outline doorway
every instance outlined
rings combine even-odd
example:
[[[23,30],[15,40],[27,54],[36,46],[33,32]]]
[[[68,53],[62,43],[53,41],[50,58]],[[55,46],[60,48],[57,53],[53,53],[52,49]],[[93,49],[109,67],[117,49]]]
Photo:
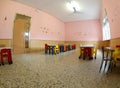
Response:
[[[30,32],[29,34],[30,26],[30,21],[31,17],[19,14],[16,14],[16,17],[14,23],[13,38],[13,53],[16,53],[14,54],[19,53],[24,53],[29,52],[29,38]]]

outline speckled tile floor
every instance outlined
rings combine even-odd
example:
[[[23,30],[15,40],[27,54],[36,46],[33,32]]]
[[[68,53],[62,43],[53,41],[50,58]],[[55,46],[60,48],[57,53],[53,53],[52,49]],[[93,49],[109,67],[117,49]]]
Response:
[[[120,67],[118,64],[116,68],[115,68],[107,75],[104,73],[99,73],[99,69],[101,61],[100,52],[99,50],[98,52],[97,59],[95,60],[86,60],[78,59],[78,55],[76,51],[70,51],[68,52],[62,53],[55,55],[46,55],[43,53],[39,53],[23,54],[19,54],[13,55],[13,64],[10,65],[6,63],[4,66],[0,66],[0,88],[120,88]]]

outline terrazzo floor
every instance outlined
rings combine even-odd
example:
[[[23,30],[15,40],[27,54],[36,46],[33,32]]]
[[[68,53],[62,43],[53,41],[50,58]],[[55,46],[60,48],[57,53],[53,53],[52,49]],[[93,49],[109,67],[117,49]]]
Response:
[[[76,50],[72,50],[74,51],[70,51],[62,53],[55,55],[45,55],[43,52],[39,53],[35,53],[19,54],[13,55],[13,64],[10,65],[6,63],[3,67],[3,65],[0,66],[0,88],[120,88],[120,65],[117,65],[107,76],[104,72],[100,73],[99,74],[99,69],[101,61],[101,54],[99,50],[98,49],[97,55],[97,59],[91,60],[86,60],[78,59],[78,54]]]

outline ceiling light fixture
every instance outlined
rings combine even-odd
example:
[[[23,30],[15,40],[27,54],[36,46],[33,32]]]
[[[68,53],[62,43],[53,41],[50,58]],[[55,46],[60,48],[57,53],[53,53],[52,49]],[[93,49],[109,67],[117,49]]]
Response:
[[[67,6],[69,10],[76,12],[80,10],[80,8],[77,2],[73,1],[71,1],[67,3]]]

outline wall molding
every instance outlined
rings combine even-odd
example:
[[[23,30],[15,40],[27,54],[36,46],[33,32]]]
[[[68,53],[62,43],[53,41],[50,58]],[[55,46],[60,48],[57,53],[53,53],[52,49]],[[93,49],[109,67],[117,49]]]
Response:
[[[97,47],[95,48],[101,48],[101,46],[110,46],[110,42],[113,40],[109,41],[64,41],[50,40],[41,40],[31,39],[29,42],[29,46],[30,46],[28,50],[28,52],[37,52],[44,51],[44,48],[46,43],[50,45],[66,44],[76,44],[76,48],[79,48],[80,44],[93,44]],[[0,44],[1,48],[3,46],[9,47],[13,47],[12,42],[14,40],[10,39],[0,39]],[[119,40],[120,42],[120,37]],[[116,41],[118,41],[117,39]]]

